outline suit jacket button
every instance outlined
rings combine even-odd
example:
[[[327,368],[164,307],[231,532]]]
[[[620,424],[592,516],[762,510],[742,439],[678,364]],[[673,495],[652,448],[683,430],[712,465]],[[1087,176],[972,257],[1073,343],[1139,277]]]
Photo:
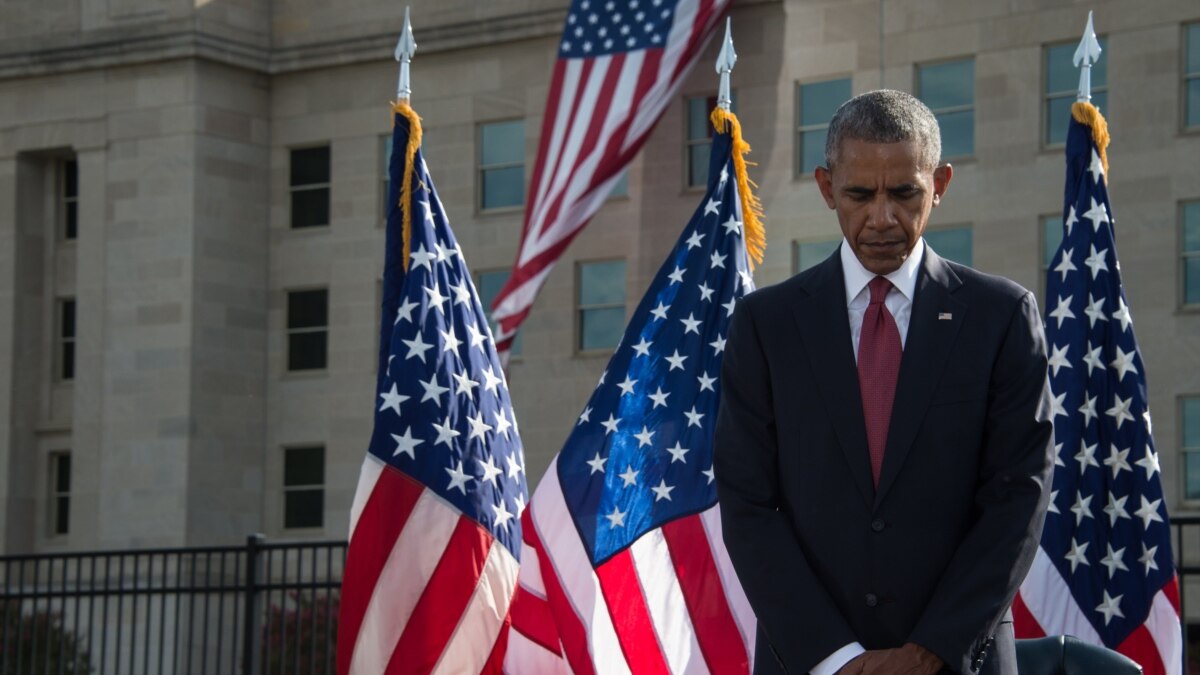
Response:
[[[865,602],[868,607],[874,607],[878,605],[878,597],[873,593],[868,593],[865,598]]]
[[[870,525],[871,529],[875,532],[882,532],[885,528],[885,522],[881,519],[874,519]]]

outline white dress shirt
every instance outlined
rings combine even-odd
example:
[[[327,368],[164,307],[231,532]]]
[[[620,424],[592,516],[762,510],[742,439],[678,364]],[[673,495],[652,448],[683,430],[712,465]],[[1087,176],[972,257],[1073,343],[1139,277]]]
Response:
[[[917,277],[924,257],[926,244],[922,238],[902,265],[895,271],[885,276],[893,285],[886,297],[884,303],[896,322],[900,337],[902,348],[906,343]],[[870,298],[869,283],[876,275],[863,266],[844,239],[840,248],[840,252],[854,355],[857,362],[863,320]],[[851,660],[866,651],[859,642],[854,642],[844,646],[819,663],[810,671],[811,675],[833,675]]]

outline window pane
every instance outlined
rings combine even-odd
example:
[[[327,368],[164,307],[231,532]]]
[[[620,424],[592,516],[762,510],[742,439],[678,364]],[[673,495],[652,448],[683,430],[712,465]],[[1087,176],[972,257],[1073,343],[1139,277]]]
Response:
[[[328,188],[319,188],[291,192],[291,227],[294,229],[310,227],[327,226],[330,221],[330,196]]]
[[[619,343],[624,331],[624,307],[586,310],[582,311],[581,341],[580,350],[586,350],[613,348]]]
[[[850,98],[851,90],[851,82],[849,78],[801,85],[800,92],[800,102],[801,110],[799,123],[803,126],[815,124],[827,124],[839,106]]]
[[[974,61],[966,60],[921,67],[919,74],[919,85],[920,99],[933,110],[953,106],[974,105]]]
[[[823,261],[831,255],[842,242],[841,238],[818,242],[806,242],[797,244],[797,267],[796,272],[801,272]]]
[[[1186,261],[1185,268],[1185,292],[1184,303],[1189,304],[1200,303],[1200,257],[1192,257]]]
[[[1186,73],[1200,73],[1200,23],[1196,23],[1188,26],[1186,34],[1187,51],[1186,64]]]
[[[1194,449],[1200,449],[1200,397],[1188,397],[1183,400],[1182,408],[1183,418],[1183,444],[1185,448]]]
[[[932,247],[937,254],[947,259],[964,265],[971,266],[973,261],[972,250],[972,231],[968,228],[958,228],[924,232],[924,237],[928,245]]]
[[[968,156],[974,154],[974,112],[969,110],[960,112],[936,115],[940,127],[942,139],[942,157]]]
[[[298,186],[317,183],[330,183],[330,150],[329,146],[291,150],[290,175],[290,186]]]
[[[1200,202],[1194,202],[1183,205],[1183,247],[1184,251],[1200,251]]]
[[[482,208],[497,208],[513,206],[519,206],[523,203],[524,191],[524,166],[517,166],[500,169],[487,169],[482,172],[483,190],[483,201]]]
[[[477,290],[491,330],[494,336],[499,331],[499,325],[493,318],[491,304],[509,277],[509,271],[480,272]],[[515,356],[521,354],[522,332],[519,328],[512,343],[511,354]]]
[[[74,342],[65,342],[62,346],[62,371],[61,376],[63,380],[72,380],[74,376],[75,362],[75,346]]]
[[[1047,216],[1042,218],[1043,264],[1046,268],[1052,266],[1063,236],[1063,222],[1061,216]]]
[[[625,261],[610,261],[582,264],[580,270],[579,306],[586,306],[624,304],[625,300]]]
[[[703,186],[707,185],[707,174],[710,156],[711,147],[711,143],[702,143],[694,145],[688,146],[688,187]]]
[[[687,99],[687,140],[696,140],[710,138],[712,134],[709,118],[711,110],[709,98],[700,97]]]
[[[1066,96],[1047,100],[1045,109],[1046,121],[1046,136],[1045,141],[1046,145],[1062,144],[1066,142],[1067,132],[1071,115],[1071,107],[1075,100],[1074,96]]]
[[[1050,46],[1047,51],[1045,94],[1077,91],[1080,77],[1079,70],[1074,66],[1073,59],[1077,44],[1073,42]],[[1098,39],[1101,49],[1101,56],[1091,69],[1091,84],[1093,89],[1107,87],[1107,58],[1108,42],[1106,36]]]
[[[55,534],[69,534],[69,504],[70,500],[68,496],[60,496],[55,498]]]
[[[294,333],[288,336],[288,370],[293,371],[326,368],[327,332]]]
[[[624,169],[621,173],[613,187],[610,193],[609,197],[622,197],[628,195],[628,169]]]
[[[1185,498],[1191,500],[1200,499],[1200,453],[1190,452],[1184,453],[1184,459],[1186,466],[1186,483],[1185,490],[1186,494]]]
[[[327,326],[328,291],[324,289],[318,290],[298,291],[288,292],[288,308],[287,327],[291,329],[302,328],[323,327]]]
[[[65,221],[64,226],[64,239],[72,240],[77,238],[78,228],[78,203],[74,201],[65,204],[65,211],[64,215]]]
[[[74,300],[64,300],[61,304],[61,337],[66,338],[74,338],[76,335],[76,305]]]
[[[55,491],[62,493],[69,492],[71,484],[71,457],[69,454],[61,453],[55,455]]]
[[[481,126],[481,164],[485,166],[514,163],[524,163],[524,120],[513,120],[511,121],[485,124]]]
[[[1200,125],[1200,78],[1195,78],[1188,81],[1186,97],[1187,99],[1186,105],[1187,109],[1185,125],[1189,127]]]
[[[73,160],[69,160],[64,163],[64,197],[70,198],[78,196],[78,169],[77,162]]]
[[[285,517],[284,528],[322,527],[323,523],[323,490],[316,489],[312,490],[297,490],[285,492]]]
[[[285,448],[284,465],[284,487],[322,485],[324,481],[324,446],[293,448]]]
[[[817,130],[807,131],[800,133],[801,155],[800,171],[802,175],[810,175],[819,166],[825,165],[825,145],[827,134],[827,128]]]

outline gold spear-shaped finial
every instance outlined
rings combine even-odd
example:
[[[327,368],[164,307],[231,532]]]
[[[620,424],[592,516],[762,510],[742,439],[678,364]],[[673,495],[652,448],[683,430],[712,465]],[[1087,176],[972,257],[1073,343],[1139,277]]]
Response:
[[[731,35],[731,19],[727,17],[726,28],[722,47],[718,55],[715,68],[720,75],[720,80],[717,106],[723,110],[729,111],[731,106],[730,81],[730,73],[736,63],[737,57]]]
[[[1078,102],[1091,102],[1091,66],[1098,61],[1102,50],[1094,32],[1092,11],[1089,11],[1087,23],[1081,40],[1074,54],[1073,61],[1075,67],[1080,68],[1080,79],[1077,97]]]
[[[401,35],[395,49],[395,58],[400,64],[400,70],[397,94],[398,99],[408,101],[411,95],[410,72],[411,59],[417,48],[412,31],[409,13],[409,7],[406,6],[404,23]]]

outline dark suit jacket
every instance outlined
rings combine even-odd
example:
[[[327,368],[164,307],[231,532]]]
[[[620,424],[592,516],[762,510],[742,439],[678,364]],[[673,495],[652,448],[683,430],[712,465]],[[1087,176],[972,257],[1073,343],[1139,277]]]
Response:
[[[722,369],[722,398],[716,432],[715,468],[726,546],[759,622],[756,672],[804,673],[844,645],[857,641],[869,650],[918,643],[945,660],[948,671],[1016,674],[1011,627],[1005,615],[1037,548],[1048,498],[1052,445],[1045,340],[1035,300],[1030,293],[1010,281],[943,260],[927,247],[917,282],[878,490],[873,485],[839,254],[780,284],[760,290],[739,301],[731,326]]]

